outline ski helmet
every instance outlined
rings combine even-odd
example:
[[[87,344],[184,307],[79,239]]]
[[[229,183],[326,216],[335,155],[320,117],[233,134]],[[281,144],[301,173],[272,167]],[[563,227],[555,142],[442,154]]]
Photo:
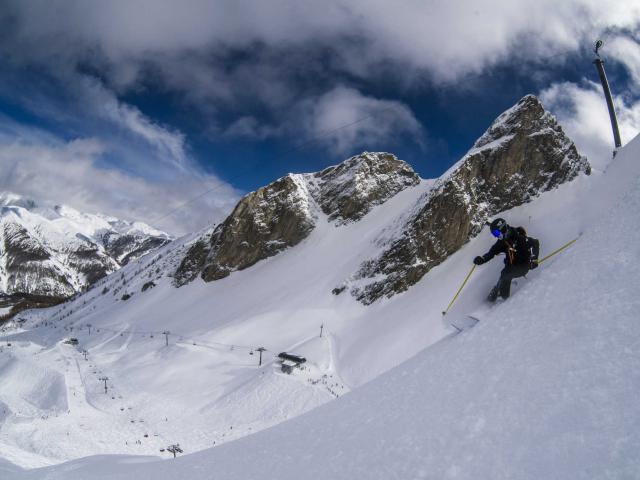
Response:
[[[490,229],[492,234],[499,239],[503,239],[508,227],[507,223],[503,218],[498,218],[490,223]]]

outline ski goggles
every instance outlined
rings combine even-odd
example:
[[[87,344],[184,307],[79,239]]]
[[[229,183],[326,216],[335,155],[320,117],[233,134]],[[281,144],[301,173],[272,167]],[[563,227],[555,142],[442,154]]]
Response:
[[[491,232],[495,238],[502,239],[503,237],[503,233],[498,229],[493,229],[495,230],[491,230]]]

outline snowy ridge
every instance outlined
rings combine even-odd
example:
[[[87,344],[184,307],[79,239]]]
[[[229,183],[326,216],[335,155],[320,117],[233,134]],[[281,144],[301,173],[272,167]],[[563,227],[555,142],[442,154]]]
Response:
[[[359,155],[350,158],[338,165],[329,167],[321,172],[304,175],[305,179],[310,186],[310,191],[330,221],[335,221],[337,226],[359,220],[375,206],[383,203],[400,191],[408,187],[417,185],[421,180],[409,164],[399,159],[393,154],[382,152],[375,153],[364,152]]]

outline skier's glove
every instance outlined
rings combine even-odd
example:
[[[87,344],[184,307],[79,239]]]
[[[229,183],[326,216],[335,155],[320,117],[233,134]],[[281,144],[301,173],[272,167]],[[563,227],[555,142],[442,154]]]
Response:
[[[534,269],[538,267],[539,266],[538,261],[537,259],[533,259],[531,260],[530,261],[529,268],[532,269]]]
[[[473,261],[474,264],[477,265],[481,265],[486,262],[485,261],[482,256],[476,256]]]

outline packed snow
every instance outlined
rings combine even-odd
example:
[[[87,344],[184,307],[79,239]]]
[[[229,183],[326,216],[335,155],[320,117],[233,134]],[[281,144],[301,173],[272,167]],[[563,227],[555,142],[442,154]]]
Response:
[[[493,238],[486,231],[432,271],[407,292],[365,307],[347,295],[331,295],[331,289],[380,248],[379,242],[433,182],[406,189],[355,223],[338,228],[323,220],[301,245],[209,285],[199,280],[176,290],[167,276],[192,239],[186,238],[124,268],[69,305],[28,314],[26,323],[4,333],[0,355],[0,441],[3,479],[220,478],[342,479],[476,478],[634,478],[640,470],[640,413],[635,400],[640,382],[640,298],[636,293],[640,278],[640,240],[635,228],[640,207],[640,138],[621,150],[606,171],[575,180],[503,215],[512,225],[522,225],[541,242],[543,256],[577,237],[577,242],[516,283],[510,300],[488,308],[484,300],[502,265],[499,259],[477,268],[459,299],[444,319],[441,313],[472,266],[471,258],[488,250]],[[289,375],[280,372],[274,354],[287,350],[308,357],[306,368]],[[458,334],[448,324],[471,314],[481,319],[478,324]],[[172,457],[159,449],[178,442],[186,454],[164,462],[150,456]],[[263,366],[257,366],[258,346],[265,346]],[[80,339],[78,348],[62,342],[70,336]]]

